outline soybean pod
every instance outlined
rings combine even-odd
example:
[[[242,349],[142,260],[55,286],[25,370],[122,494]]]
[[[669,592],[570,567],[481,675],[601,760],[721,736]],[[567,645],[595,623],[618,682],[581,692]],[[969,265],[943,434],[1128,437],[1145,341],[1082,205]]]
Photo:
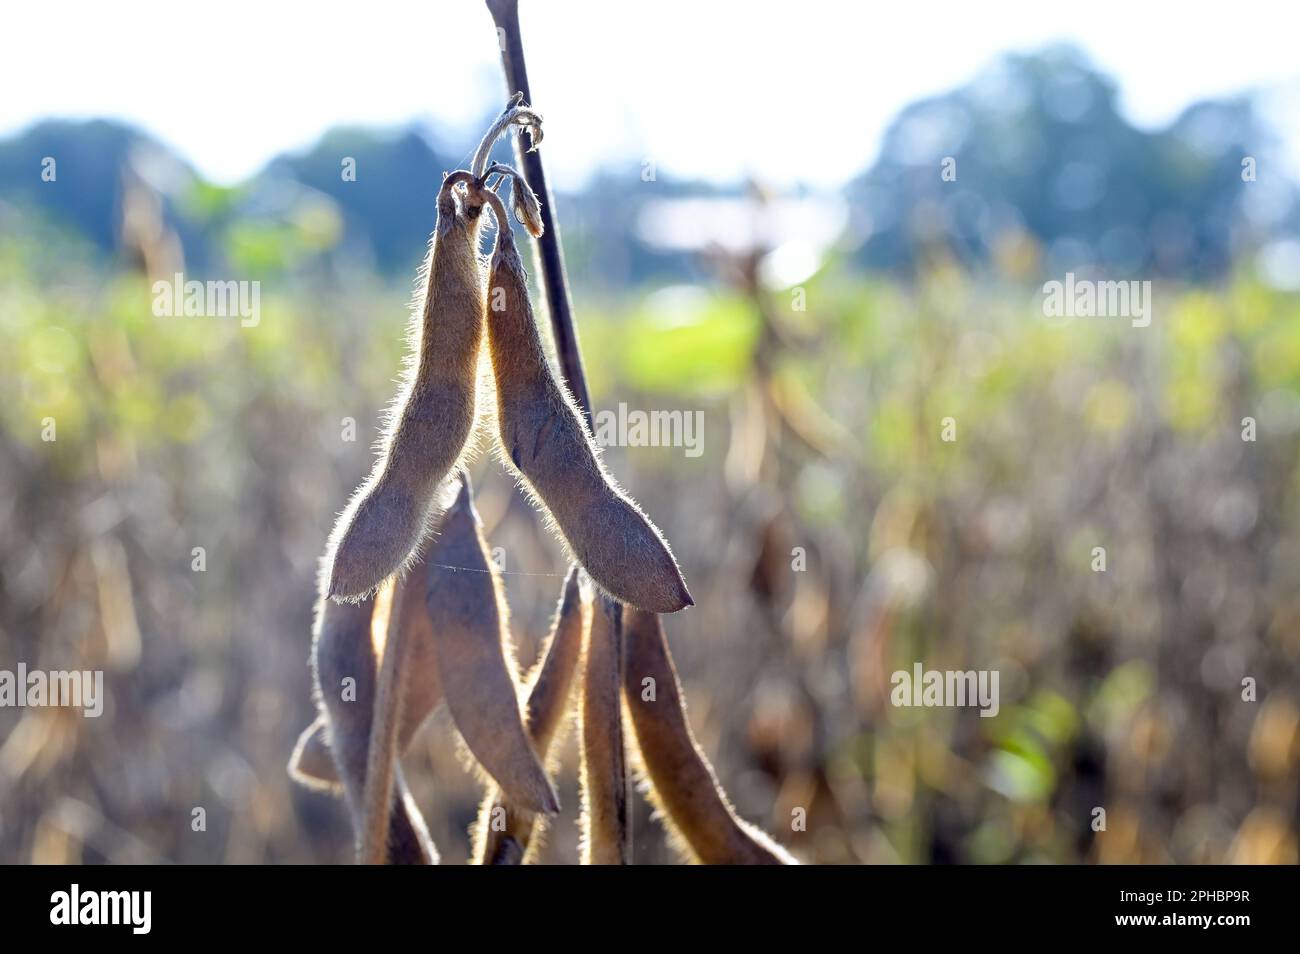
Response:
[[[528,293],[526,274],[502,204],[494,193],[482,191],[498,222],[496,245],[491,260],[487,293],[488,340],[497,396],[497,427],[501,450],[522,481],[551,516],[553,527],[594,582],[609,594],[630,605],[657,613],[672,613],[694,603],[666,540],[630,497],[623,492],[603,468],[597,448],[567,388],[557,382],[545,354]],[[516,177],[512,188],[520,189],[522,180]]]
[[[468,476],[462,470],[460,487],[454,503],[445,513],[439,534],[432,540],[427,557],[425,596],[432,627],[434,654],[438,666],[442,690],[455,725],[475,759],[511,801],[534,813],[555,814],[560,803],[524,728],[506,630],[508,615],[499,574],[488,553]]]

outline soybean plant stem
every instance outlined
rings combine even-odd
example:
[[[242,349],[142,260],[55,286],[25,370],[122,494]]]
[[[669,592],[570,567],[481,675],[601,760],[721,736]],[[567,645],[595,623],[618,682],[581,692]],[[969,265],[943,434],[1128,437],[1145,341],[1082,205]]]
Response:
[[[582,358],[573,319],[572,307],[553,196],[548,189],[540,151],[526,152],[520,136],[515,136],[516,160],[527,182],[541,202],[541,213],[544,231],[538,242],[542,281],[558,360],[563,377],[585,419],[588,428],[592,428],[592,413]],[[517,0],[486,0],[487,7],[495,21],[508,93],[522,92],[525,104],[532,104],[519,25]]]
[[[594,434],[592,411],[583,363],[575,327],[554,199],[548,188],[540,151],[527,152],[519,135],[514,140],[517,163],[530,187],[541,202],[543,233],[536,241],[540,260],[542,280],[560,371],[582,414],[587,427]],[[518,0],[485,0],[495,23],[508,94],[522,93],[524,104],[533,105],[527,73],[518,15]],[[628,813],[630,788],[626,754],[624,749],[622,778],[615,780],[624,810],[619,818],[625,857],[630,861],[631,821]],[[616,658],[621,665],[625,655],[621,624],[614,635]],[[621,688],[622,676],[620,672],[617,677]]]

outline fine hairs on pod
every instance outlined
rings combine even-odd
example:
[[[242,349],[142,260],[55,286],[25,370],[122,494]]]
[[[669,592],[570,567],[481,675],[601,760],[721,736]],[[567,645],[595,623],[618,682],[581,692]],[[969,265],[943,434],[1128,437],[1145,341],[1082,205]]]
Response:
[[[496,391],[496,413],[500,451],[532,495],[550,513],[552,526],[566,543],[573,556],[600,588],[627,604],[654,612],[670,613],[694,604],[667,542],[632,499],[622,492],[604,469],[595,444],[568,390],[558,383],[546,358],[528,293],[526,275],[502,203],[494,193],[484,190],[482,194],[498,220],[496,244],[491,259],[487,292],[488,341]],[[520,189],[522,180],[514,176],[513,189]]]

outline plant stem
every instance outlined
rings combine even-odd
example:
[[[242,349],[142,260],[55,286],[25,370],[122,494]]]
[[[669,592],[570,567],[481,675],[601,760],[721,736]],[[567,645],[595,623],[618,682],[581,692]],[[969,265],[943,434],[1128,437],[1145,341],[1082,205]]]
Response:
[[[590,397],[574,322],[570,295],[553,196],[549,192],[540,151],[525,152],[520,135],[514,138],[516,160],[527,182],[540,201],[543,234],[535,240],[540,261],[542,285],[546,297],[551,327],[561,374],[584,417],[588,430],[594,434]],[[527,74],[518,16],[518,0],[485,0],[495,22],[508,94],[522,93],[524,104],[533,105]],[[619,719],[619,738],[621,778],[615,780],[619,802],[623,807],[619,819],[623,857],[630,860],[632,826],[628,810],[630,787],[625,743]],[[620,623],[613,634],[615,655],[620,670],[626,655],[620,614]],[[617,680],[616,699],[622,690],[623,675],[620,671],[614,676]]]
[[[540,151],[525,152],[520,135],[514,138],[517,163],[529,185],[540,200],[544,233],[537,241],[543,289],[546,297],[551,328],[561,372],[590,430],[592,426],[592,413],[584,368],[573,319],[571,300],[553,197],[548,189]],[[522,92],[526,104],[532,104],[519,25],[517,0],[485,0],[496,25],[508,93]]]

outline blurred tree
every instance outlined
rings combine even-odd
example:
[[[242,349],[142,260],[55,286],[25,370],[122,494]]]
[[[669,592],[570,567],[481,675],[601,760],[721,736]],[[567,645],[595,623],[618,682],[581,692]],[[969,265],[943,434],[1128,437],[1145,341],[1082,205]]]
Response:
[[[850,189],[858,235],[866,235],[857,256],[864,265],[885,269],[912,268],[939,246],[972,264],[991,262],[1026,238],[1045,253],[1038,262],[1048,274],[1095,267],[1116,275],[1155,270],[1162,275],[1222,275],[1240,245],[1269,224],[1246,200],[1241,159],[1263,155],[1273,145],[1249,98],[1193,104],[1169,128],[1151,133],[1135,128],[1119,113],[1116,86],[1073,47],[1063,46],[1035,55],[1009,55],[965,87],[906,107],[886,133],[880,158]],[[1296,189],[1289,185],[1280,193],[1269,190],[1284,207],[1296,208]]]

